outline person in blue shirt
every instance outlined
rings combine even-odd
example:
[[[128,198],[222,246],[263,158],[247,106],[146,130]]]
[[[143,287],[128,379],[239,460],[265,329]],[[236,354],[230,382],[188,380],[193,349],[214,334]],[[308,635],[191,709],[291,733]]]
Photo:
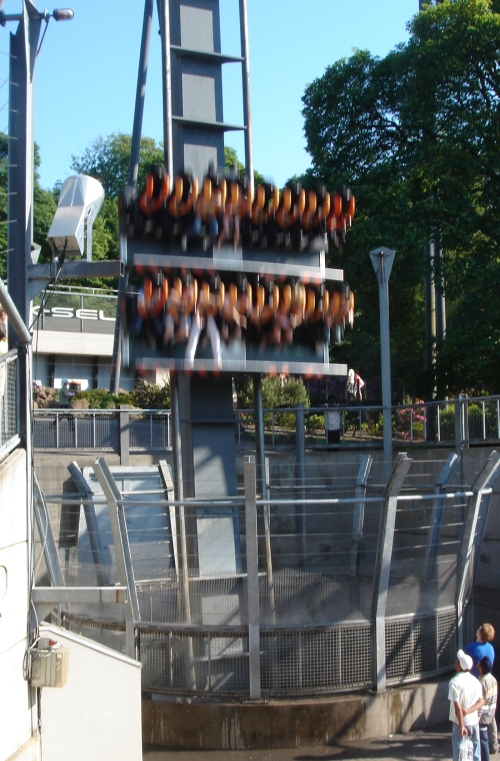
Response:
[[[495,636],[495,631],[493,625],[486,623],[480,626],[476,633],[476,641],[466,646],[465,651],[473,660],[473,666],[470,672],[479,679],[479,675],[477,668],[478,661],[485,657],[489,657],[492,666],[495,658],[495,651],[492,644],[491,644]],[[497,753],[499,748],[497,736],[497,727],[495,719],[488,726],[488,734],[489,750],[491,754]]]

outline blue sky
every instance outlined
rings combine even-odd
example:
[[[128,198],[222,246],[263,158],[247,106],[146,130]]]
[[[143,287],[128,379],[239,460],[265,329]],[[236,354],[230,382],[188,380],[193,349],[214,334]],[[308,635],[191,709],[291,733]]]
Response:
[[[254,165],[263,174],[281,185],[293,174],[302,172],[311,164],[305,149],[300,101],[306,85],[322,74],[328,65],[351,54],[354,48],[367,49],[373,54],[383,56],[398,43],[407,40],[406,24],[418,10],[418,0],[317,0],[313,3],[296,0],[248,0]],[[47,188],[70,175],[71,155],[79,155],[100,135],[105,137],[115,131],[131,132],[144,4],[142,0],[68,0],[67,6],[74,10],[75,16],[72,22],[50,22],[36,65],[35,92],[35,137],[41,152],[41,185]],[[162,140],[160,43],[155,15],[152,37],[143,133],[158,140]],[[241,123],[240,66],[227,64],[224,68],[225,122]],[[239,34],[237,26],[237,0],[220,0],[223,52],[239,54]],[[13,22],[0,29],[0,85],[8,76],[9,32],[16,30]],[[0,92],[0,130],[7,130],[7,87],[5,83]],[[243,159],[243,140],[237,133],[228,133],[225,143],[236,148]],[[3,10],[7,13],[19,13],[21,0],[4,0]],[[37,0],[38,8],[66,7],[64,1],[46,6],[47,0]]]

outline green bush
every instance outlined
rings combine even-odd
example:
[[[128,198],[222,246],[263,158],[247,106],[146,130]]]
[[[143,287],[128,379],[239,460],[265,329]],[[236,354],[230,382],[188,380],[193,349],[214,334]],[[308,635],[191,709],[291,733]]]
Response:
[[[75,401],[86,400],[89,409],[111,409],[120,407],[120,405],[130,405],[134,406],[134,398],[132,394],[125,394],[115,395],[104,389],[90,389],[92,390],[80,391],[74,397]]]
[[[111,393],[105,389],[95,389],[78,392],[73,399],[80,401],[86,400],[89,409],[108,409],[118,408],[122,405],[143,409],[161,409],[170,407],[170,385],[167,383],[160,386],[141,379],[137,381],[135,389],[129,393],[121,393],[117,395]]]
[[[320,430],[324,429],[325,424],[324,415],[318,414],[312,414],[310,415],[306,415],[305,419],[305,423],[306,431],[311,433]]]
[[[165,383],[160,386],[145,380],[139,379],[136,383],[136,387],[132,395],[133,395],[135,406],[145,409],[151,409],[170,408],[170,383]]]

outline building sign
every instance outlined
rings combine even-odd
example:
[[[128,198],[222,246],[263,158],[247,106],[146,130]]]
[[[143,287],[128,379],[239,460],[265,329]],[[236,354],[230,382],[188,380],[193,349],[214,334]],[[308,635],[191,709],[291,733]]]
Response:
[[[99,309],[63,307],[54,306],[54,307],[44,309],[43,314],[44,318],[55,318],[103,321],[115,321],[116,317],[109,317],[105,316],[104,311]],[[39,313],[39,306],[33,306],[33,312],[35,316]]]

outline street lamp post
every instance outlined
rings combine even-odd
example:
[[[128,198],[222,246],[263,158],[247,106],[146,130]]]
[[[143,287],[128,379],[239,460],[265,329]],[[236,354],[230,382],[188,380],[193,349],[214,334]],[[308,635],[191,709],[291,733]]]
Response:
[[[0,10],[0,25],[5,26],[7,21],[19,22],[16,32],[10,35],[9,99],[8,202],[7,266],[9,294],[24,324],[29,326],[30,306],[28,267],[32,260],[33,228],[33,187],[34,165],[33,120],[33,85],[35,64],[42,21],[47,24],[51,17],[58,21],[73,18],[73,12],[66,8],[52,13],[38,11],[30,0],[23,0],[22,13],[9,16]],[[28,362],[22,362],[19,369],[21,394],[22,398],[30,398]],[[20,426],[22,435],[26,438],[28,431],[28,414],[26,405],[22,404]],[[19,345],[19,340],[12,324],[9,324],[9,337],[11,346]]]
[[[384,469],[385,479],[387,480],[390,474],[392,466],[392,427],[391,404],[392,400],[391,383],[390,342],[389,317],[389,298],[388,283],[395,255],[395,251],[386,247],[380,247],[370,251],[370,256],[379,285],[380,331],[381,358],[382,394],[383,418],[383,435]]]

